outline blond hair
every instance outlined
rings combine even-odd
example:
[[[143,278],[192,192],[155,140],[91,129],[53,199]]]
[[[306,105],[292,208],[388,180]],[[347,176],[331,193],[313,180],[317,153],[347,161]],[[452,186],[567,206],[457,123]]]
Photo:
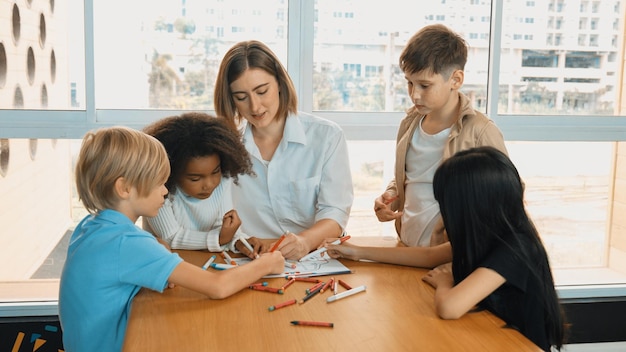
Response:
[[[170,167],[166,151],[160,142],[153,137],[139,131],[130,128],[117,126],[88,132],[84,137],[75,170],[75,180],[79,198],[85,207],[91,214],[101,210],[115,208],[119,201],[115,191],[115,183],[118,178],[123,177],[129,186],[135,187],[140,197],[147,196],[154,187],[164,184],[170,174]]]

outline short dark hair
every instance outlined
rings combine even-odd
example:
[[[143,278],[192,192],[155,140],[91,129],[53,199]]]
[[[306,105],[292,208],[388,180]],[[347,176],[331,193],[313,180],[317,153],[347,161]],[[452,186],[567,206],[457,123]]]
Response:
[[[435,24],[424,27],[411,37],[400,56],[399,61],[400,68],[406,73],[411,74],[425,70],[429,70],[434,74],[440,74],[447,77],[455,70],[463,70],[467,60],[468,50],[468,46],[465,40],[459,35],[442,24]]]
[[[145,127],[144,132],[153,136],[162,143],[167,152],[171,168],[171,174],[166,183],[169,192],[174,193],[177,181],[185,169],[187,164],[192,158],[218,155],[220,159],[220,168],[224,177],[232,177],[237,185],[238,174],[248,174],[253,175],[252,166],[249,154],[242,143],[238,132],[226,121],[222,118],[218,118],[201,112],[191,112],[176,116],[170,116],[157,121]]]
[[[219,69],[216,81],[214,95],[214,103],[216,114],[221,117],[225,118],[230,122],[235,125],[240,122],[241,118],[237,113],[230,88],[230,84],[239,78],[246,70],[254,68],[261,69],[276,78],[279,88],[280,95],[279,96],[280,102],[277,114],[280,118],[286,118],[288,114],[297,112],[297,96],[295,88],[292,81],[287,72],[274,53],[262,42],[252,40],[240,42],[231,47],[222,60]]]

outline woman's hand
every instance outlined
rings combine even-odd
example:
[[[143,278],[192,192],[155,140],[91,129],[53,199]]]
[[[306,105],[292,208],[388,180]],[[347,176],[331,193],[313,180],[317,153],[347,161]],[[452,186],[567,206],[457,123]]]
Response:
[[[280,244],[277,249],[282,253],[285,258],[291,260],[297,260],[309,253],[309,246],[303,237],[297,235],[289,232],[284,235],[285,237]]]

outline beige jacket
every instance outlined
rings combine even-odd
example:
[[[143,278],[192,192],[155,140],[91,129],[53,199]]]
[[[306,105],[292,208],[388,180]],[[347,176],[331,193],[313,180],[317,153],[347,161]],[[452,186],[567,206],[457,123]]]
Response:
[[[478,111],[474,110],[468,97],[459,92],[461,106],[459,110],[459,117],[451,128],[450,136],[444,149],[443,160],[445,160],[459,151],[481,146],[492,146],[507,153],[502,134],[496,125],[485,115]],[[407,151],[414,133],[423,115],[417,113],[415,109],[411,109],[400,124],[397,136],[395,171],[395,177],[389,184],[386,191],[399,197],[390,205],[393,210],[402,211],[405,203],[405,165]],[[440,215],[439,220],[433,231],[431,238],[431,246],[444,242],[448,239]],[[399,236],[401,227],[401,219],[397,219],[395,223],[396,230]]]

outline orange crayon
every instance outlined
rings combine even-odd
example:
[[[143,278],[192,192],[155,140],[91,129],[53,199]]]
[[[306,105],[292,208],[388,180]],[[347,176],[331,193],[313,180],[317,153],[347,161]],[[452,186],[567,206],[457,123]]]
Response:
[[[272,247],[271,246],[270,252],[274,252],[278,247],[282,241],[283,241],[286,236],[284,233]]]

